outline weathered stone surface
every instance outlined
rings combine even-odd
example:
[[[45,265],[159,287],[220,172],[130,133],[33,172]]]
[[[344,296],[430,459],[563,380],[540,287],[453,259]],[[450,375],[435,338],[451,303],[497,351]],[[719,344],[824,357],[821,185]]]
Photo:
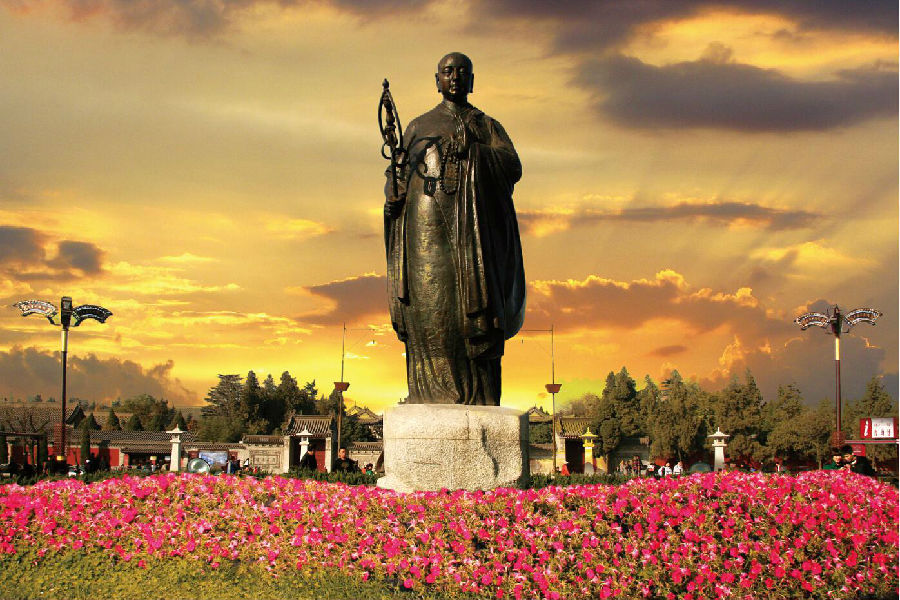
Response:
[[[383,427],[385,477],[378,480],[379,487],[405,492],[447,489],[489,489],[514,485],[529,474],[528,457],[529,435],[527,414],[507,407],[445,404],[408,404],[389,408],[385,411]]]

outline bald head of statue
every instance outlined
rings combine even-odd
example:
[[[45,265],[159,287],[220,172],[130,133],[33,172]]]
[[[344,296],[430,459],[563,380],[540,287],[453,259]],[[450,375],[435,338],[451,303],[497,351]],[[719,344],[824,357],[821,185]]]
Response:
[[[454,52],[446,55],[439,61],[435,78],[438,91],[446,100],[458,104],[465,104],[469,93],[473,91],[474,76],[472,62],[465,54]]]

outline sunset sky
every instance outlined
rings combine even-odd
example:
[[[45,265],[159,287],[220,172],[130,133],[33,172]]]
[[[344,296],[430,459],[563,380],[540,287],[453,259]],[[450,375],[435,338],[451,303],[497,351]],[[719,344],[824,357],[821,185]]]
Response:
[[[101,401],[146,392],[183,404],[199,404],[220,373],[291,374],[328,392],[340,377],[342,324],[347,323],[345,373],[349,400],[379,411],[406,395],[403,349],[387,323],[382,228],[383,172],[376,112],[383,78],[389,78],[403,125],[438,102],[433,76],[438,58],[450,51],[466,52],[474,61],[475,91],[469,101],[502,123],[518,150],[525,173],[515,190],[529,290],[525,330],[553,329],[559,402],[601,388],[607,372],[626,366],[634,378],[660,380],[674,369],[714,391],[750,368],[768,400],[780,385],[796,382],[810,403],[833,396],[833,340],[818,329],[801,332],[791,320],[810,309],[873,307],[885,312],[875,328],[861,323],[842,339],[844,396],[856,399],[871,376],[880,375],[896,398],[898,365],[898,22],[896,1],[872,2],[759,0],[602,2],[346,0],[0,0],[0,305],[0,397],[59,396],[59,333],[41,317],[21,318],[11,303],[28,298],[101,304],[115,313],[105,325],[90,320],[70,334],[69,395]],[[504,406],[551,405],[542,387],[551,377],[550,336],[529,330],[508,342],[504,363]]]

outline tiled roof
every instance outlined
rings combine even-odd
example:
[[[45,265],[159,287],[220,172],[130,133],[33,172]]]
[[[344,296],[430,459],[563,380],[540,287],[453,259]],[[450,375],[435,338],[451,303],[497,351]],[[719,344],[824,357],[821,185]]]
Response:
[[[557,420],[557,431],[565,438],[578,438],[584,434],[591,422],[591,419],[587,417],[559,417]]]
[[[0,431],[12,433],[52,433],[54,425],[60,423],[61,410],[60,405],[30,403],[28,404],[0,405]],[[66,422],[71,424],[84,418],[84,412],[78,404],[66,406]]]
[[[356,442],[351,442],[349,446],[350,450],[358,452],[379,452],[383,450],[383,441],[378,441],[364,442],[358,441]]]
[[[105,443],[105,444],[121,446],[127,443],[140,443],[163,442],[170,445],[172,434],[162,431],[91,431],[91,443],[96,444]],[[180,437],[183,444],[193,442],[195,438],[194,434],[190,432],[183,432]]]
[[[333,420],[331,416],[311,415],[304,415],[292,414],[284,430],[287,435],[296,435],[305,430],[309,431],[311,437],[326,437],[330,435],[331,429],[331,425]]]

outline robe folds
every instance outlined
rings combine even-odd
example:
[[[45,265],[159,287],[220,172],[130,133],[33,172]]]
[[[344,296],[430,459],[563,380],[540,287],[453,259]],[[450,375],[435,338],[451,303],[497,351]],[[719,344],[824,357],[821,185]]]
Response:
[[[525,282],[521,246],[512,197],[513,186],[521,178],[521,164],[512,143],[500,124],[474,107],[444,102],[411,122],[404,135],[409,159],[400,186],[406,197],[400,216],[384,220],[390,317],[400,340],[405,342],[410,403],[500,404],[500,362],[505,342],[521,328],[525,310]],[[470,140],[467,154],[456,160],[450,151],[451,137],[464,125]],[[393,187],[388,176],[386,195]]]

